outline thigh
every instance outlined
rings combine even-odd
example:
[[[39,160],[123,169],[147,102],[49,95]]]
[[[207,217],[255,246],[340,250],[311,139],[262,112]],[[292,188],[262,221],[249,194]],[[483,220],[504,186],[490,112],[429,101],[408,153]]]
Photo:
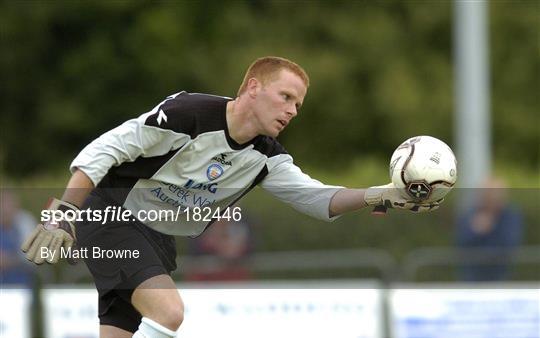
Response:
[[[135,332],[140,324],[141,320],[143,316],[152,319],[161,324],[169,326],[174,329],[180,317],[180,323],[183,318],[183,304],[175,285],[170,276],[161,272],[163,268],[157,267],[149,267],[132,276],[131,278],[116,286],[115,290],[102,290],[98,289],[99,297],[99,315],[100,325],[115,327],[130,332]]]
[[[182,321],[183,317],[184,305],[180,295],[172,278],[168,275],[160,275],[151,278],[140,284],[134,291],[131,298],[131,301],[135,308],[140,312],[142,316],[147,317],[166,326],[170,325],[175,327],[174,322]]]

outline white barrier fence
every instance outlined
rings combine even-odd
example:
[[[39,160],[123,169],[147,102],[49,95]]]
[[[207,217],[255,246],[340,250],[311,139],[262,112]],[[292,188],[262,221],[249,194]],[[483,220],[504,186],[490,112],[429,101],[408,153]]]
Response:
[[[44,319],[45,336],[51,338],[55,337],[62,338],[95,338],[99,337],[98,301],[98,294],[96,290],[91,288],[79,289],[74,289],[66,288],[64,289],[46,289],[42,290],[42,299],[44,311],[43,315]]]
[[[395,285],[390,289],[385,289],[374,283],[363,281],[340,282],[334,281],[322,283],[289,282],[277,283],[210,284],[205,286],[185,284],[177,285],[186,304],[185,317],[179,336],[183,338],[214,337],[276,337],[397,338],[540,338],[540,284],[521,284],[511,283],[486,285],[482,288],[468,284],[417,284]],[[42,291],[43,312],[46,338],[98,338],[97,293],[93,288],[73,289],[57,286]],[[27,290],[9,290],[1,289],[0,337],[29,337],[30,320],[29,316],[30,296]]]
[[[373,288],[357,289],[346,289],[352,285],[340,285],[339,283],[315,289],[304,289],[289,284],[264,286],[248,285],[249,289],[185,289],[182,293],[186,306],[185,321],[181,329],[181,337],[220,337],[229,336],[239,338],[257,337],[264,338],[287,337],[303,337],[324,338],[333,337],[356,338],[382,338],[381,295],[379,290]]]
[[[30,317],[31,295],[31,291],[23,289],[8,289],[0,288],[0,337],[21,337],[23,338],[30,337]]]
[[[439,338],[540,338],[540,288],[520,289],[509,289],[507,285],[500,285],[498,289],[492,287],[488,289],[460,289],[448,284],[447,288],[427,289],[417,289],[418,285],[411,284],[404,288],[392,289],[389,294],[392,322],[391,329],[393,338],[414,338],[418,337]]]

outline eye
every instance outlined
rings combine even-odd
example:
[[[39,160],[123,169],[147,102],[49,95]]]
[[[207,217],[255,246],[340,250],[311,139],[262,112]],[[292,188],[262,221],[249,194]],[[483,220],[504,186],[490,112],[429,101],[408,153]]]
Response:
[[[289,94],[283,93],[282,96],[287,102],[291,97]]]

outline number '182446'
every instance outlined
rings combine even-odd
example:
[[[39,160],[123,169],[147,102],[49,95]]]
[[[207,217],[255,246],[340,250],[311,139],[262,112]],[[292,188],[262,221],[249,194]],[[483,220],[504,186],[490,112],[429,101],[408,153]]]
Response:
[[[197,221],[208,222],[215,220],[240,221],[242,217],[240,207],[229,207],[222,209],[218,207],[214,209],[207,207],[199,208],[201,207],[195,207],[191,208],[187,208],[185,212],[186,217],[188,221],[192,221],[199,222]]]

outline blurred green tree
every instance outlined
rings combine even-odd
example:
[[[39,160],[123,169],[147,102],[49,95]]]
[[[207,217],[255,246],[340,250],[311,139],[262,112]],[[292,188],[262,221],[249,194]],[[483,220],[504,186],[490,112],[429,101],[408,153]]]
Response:
[[[452,3],[444,1],[421,2],[392,0],[381,2],[342,1],[332,2],[235,1],[159,2],[138,1],[54,2],[3,2],[0,17],[2,28],[0,67],[2,73],[0,157],[4,174],[21,177],[66,166],[82,147],[103,132],[148,110],[167,95],[182,90],[234,96],[247,66],[254,58],[266,55],[282,55],[303,65],[311,75],[312,84],[302,112],[280,139],[300,163],[345,166],[354,158],[366,156],[387,158],[396,145],[412,135],[431,134],[452,143],[453,83],[452,54]],[[539,67],[537,42],[538,30],[538,4],[531,1],[498,1],[490,4],[492,100],[495,157],[531,168],[538,167],[540,136],[538,116]]]

